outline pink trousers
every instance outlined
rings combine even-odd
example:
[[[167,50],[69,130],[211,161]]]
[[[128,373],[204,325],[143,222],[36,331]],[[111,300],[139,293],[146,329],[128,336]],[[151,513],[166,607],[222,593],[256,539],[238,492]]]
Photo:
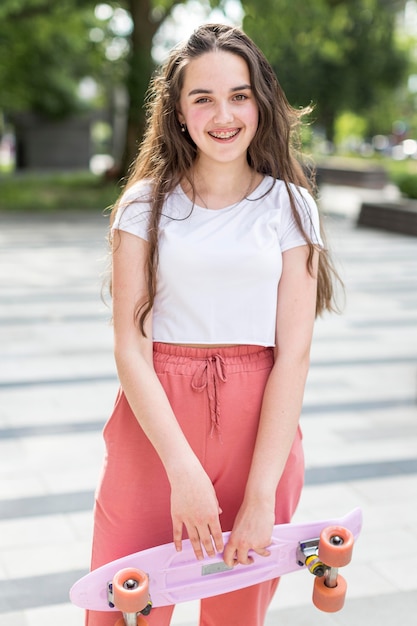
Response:
[[[222,512],[220,519],[223,531],[231,530],[242,500],[255,442],[264,388],[273,364],[273,349],[254,346],[244,346],[221,348],[191,348],[157,343],[154,347],[154,367],[184,433],[214,485]],[[170,513],[170,488],[163,465],[132,412],[122,390],[120,389],[113,412],[104,429],[106,452],[103,471],[96,495],[92,560],[92,569],[127,554],[172,541],[172,523]],[[201,601],[200,626],[239,626],[243,623],[261,626],[279,580],[273,580],[241,590]],[[276,505],[276,524],[289,522],[297,506],[304,479],[304,459],[299,428],[277,490]],[[112,612],[88,612],[86,616],[86,626],[113,626],[119,614]],[[149,626],[169,626],[174,606],[153,609],[147,619]]]

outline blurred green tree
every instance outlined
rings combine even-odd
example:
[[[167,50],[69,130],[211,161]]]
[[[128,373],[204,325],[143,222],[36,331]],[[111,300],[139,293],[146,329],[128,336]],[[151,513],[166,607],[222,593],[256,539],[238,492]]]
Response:
[[[145,122],[144,105],[145,95],[155,66],[152,57],[153,38],[164,20],[169,16],[175,5],[181,4],[183,0],[122,0],[119,4],[129,11],[132,19],[132,31],[130,37],[130,48],[126,81],[128,97],[128,110],[125,149],[120,170],[125,173],[133,161],[137,152],[138,142],[142,136]]]
[[[263,0],[262,4],[256,0],[241,0],[245,11],[244,28],[262,49],[272,64],[291,104],[299,107],[313,103],[315,107],[314,116],[317,124],[324,129],[327,139],[332,141],[334,137],[335,121],[339,112],[350,111],[360,114],[382,99],[389,100],[396,86],[406,79],[407,58],[404,52],[397,47],[395,37],[396,17],[404,2],[393,0],[318,0],[309,3],[304,0]]]
[[[33,111],[51,117],[65,116],[85,106],[78,90],[80,80],[87,76],[99,77],[103,68],[104,54],[103,49],[89,38],[89,32],[97,23],[92,8],[95,4],[89,0],[67,0],[52,3],[47,0],[2,0],[0,7],[0,110],[11,112]]]

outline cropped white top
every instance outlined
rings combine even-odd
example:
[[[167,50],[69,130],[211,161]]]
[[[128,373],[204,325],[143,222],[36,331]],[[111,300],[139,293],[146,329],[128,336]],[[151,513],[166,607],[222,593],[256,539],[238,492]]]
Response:
[[[157,277],[157,289],[153,310],[153,341],[187,344],[248,344],[274,347],[278,290],[282,269],[282,253],[289,249],[307,244],[293,218],[286,188],[282,181],[265,177],[256,189],[243,201],[220,210],[212,210],[193,205],[180,186],[176,187],[166,200],[159,228],[159,263]],[[148,224],[150,184],[142,181],[133,186],[124,194],[112,228],[129,232],[146,240]],[[300,215],[305,229],[313,242],[321,246],[318,211],[315,202],[305,189],[292,186]]]

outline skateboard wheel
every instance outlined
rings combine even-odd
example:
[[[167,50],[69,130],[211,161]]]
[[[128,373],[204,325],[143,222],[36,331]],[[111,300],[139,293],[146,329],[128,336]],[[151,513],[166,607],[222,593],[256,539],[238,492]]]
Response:
[[[346,595],[347,585],[345,580],[342,576],[338,575],[337,580],[337,585],[334,587],[327,587],[325,583],[325,577],[319,578],[315,578],[313,592],[313,604],[321,611],[330,613],[340,611],[343,607]]]
[[[320,560],[328,566],[335,568],[343,567],[351,561],[354,542],[353,534],[347,529],[341,526],[330,526],[323,529],[320,536],[318,552]]]
[[[137,613],[144,609],[148,604],[149,596],[148,577],[143,571],[133,568],[126,568],[117,572],[113,579],[113,601],[116,608],[123,613]]]

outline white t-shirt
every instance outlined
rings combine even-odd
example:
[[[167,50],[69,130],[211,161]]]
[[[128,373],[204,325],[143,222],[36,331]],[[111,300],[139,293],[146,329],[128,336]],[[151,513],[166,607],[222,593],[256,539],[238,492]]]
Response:
[[[219,210],[212,210],[193,205],[180,186],[176,187],[166,199],[159,227],[159,263],[157,275],[157,288],[153,310],[153,341],[188,344],[248,344],[274,347],[278,290],[282,269],[282,253],[288,249],[307,244],[293,218],[286,188],[282,181],[266,176],[249,197],[238,203]],[[112,228],[129,232],[146,240],[150,207],[148,201],[151,187],[145,180],[130,187],[122,199]],[[292,186],[300,215],[305,229],[313,242],[321,246],[318,211],[314,200],[306,190]]]

